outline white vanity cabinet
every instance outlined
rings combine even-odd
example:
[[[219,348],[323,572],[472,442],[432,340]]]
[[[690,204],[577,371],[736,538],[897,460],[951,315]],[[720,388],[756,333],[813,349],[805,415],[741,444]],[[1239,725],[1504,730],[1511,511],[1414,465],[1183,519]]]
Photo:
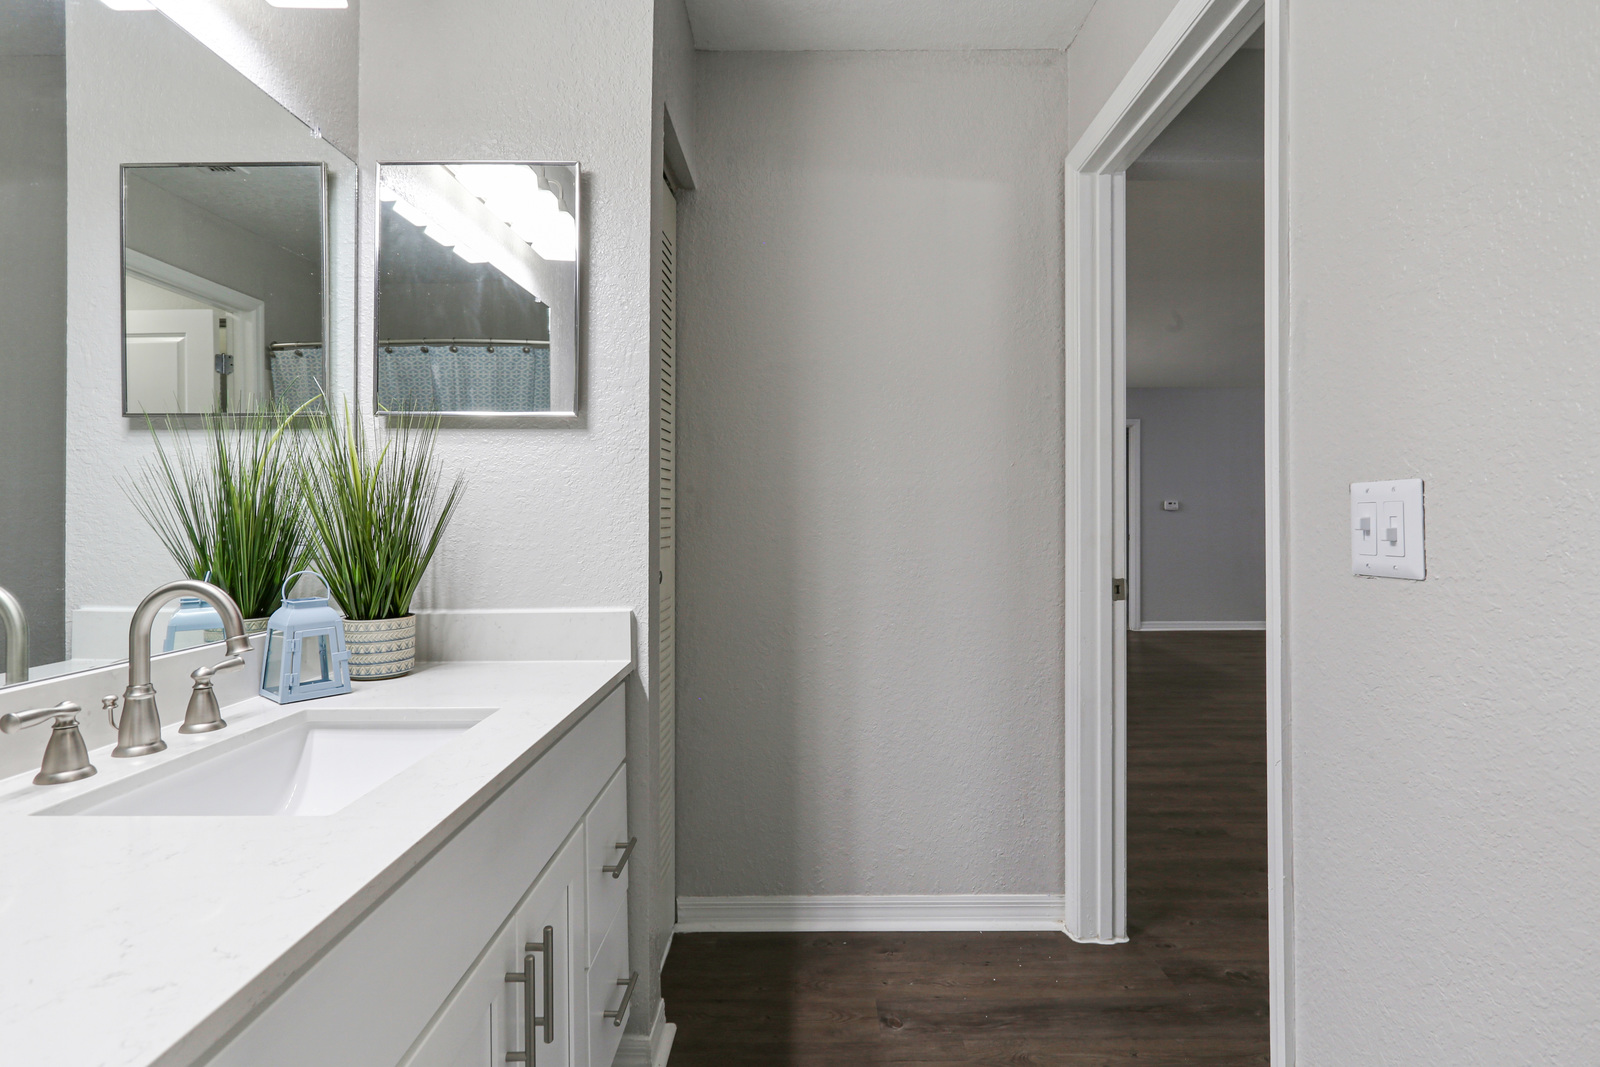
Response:
[[[628,960],[626,783],[623,689],[619,686],[456,832],[207,1062],[210,1067],[260,1067],[267,1064],[325,1067],[494,1067],[523,1061],[546,1067],[611,1067],[633,1004],[622,1004],[634,978]],[[534,1035],[533,1055],[525,1059],[529,1029]],[[537,1025],[528,1027],[529,992]]]

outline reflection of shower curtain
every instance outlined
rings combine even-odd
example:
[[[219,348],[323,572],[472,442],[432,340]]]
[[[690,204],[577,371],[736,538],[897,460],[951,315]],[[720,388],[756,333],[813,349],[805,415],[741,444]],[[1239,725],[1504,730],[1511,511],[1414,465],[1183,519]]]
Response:
[[[290,347],[270,346],[268,355],[273,403],[278,406],[294,410],[323,392],[322,379],[324,368],[323,346],[319,345],[297,345]],[[311,406],[320,409],[320,403]]]
[[[378,362],[378,406],[388,410],[459,412],[542,412],[550,410],[550,355],[548,342],[445,343],[379,343]]]

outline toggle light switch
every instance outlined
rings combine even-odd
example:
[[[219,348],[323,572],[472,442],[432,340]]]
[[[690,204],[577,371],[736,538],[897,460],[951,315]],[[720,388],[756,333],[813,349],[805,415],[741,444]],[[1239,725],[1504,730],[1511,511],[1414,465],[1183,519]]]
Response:
[[[1376,556],[1378,552],[1378,534],[1377,527],[1378,511],[1376,502],[1362,502],[1356,505],[1355,512],[1356,522],[1354,548],[1356,554],[1364,556]]]
[[[1355,575],[1421,580],[1425,578],[1423,515],[1423,483],[1419,478],[1385,482],[1351,483],[1351,502],[1352,570]]]

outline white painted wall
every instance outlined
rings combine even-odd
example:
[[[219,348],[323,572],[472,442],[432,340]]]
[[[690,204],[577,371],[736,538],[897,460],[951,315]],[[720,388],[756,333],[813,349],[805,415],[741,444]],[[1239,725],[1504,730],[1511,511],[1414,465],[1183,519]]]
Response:
[[[1262,386],[1264,369],[1264,202],[1262,181],[1191,179],[1135,181],[1126,182],[1127,294],[1127,372],[1129,388]]]
[[[1141,421],[1141,616],[1152,628],[1163,623],[1228,622],[1261,625],[1265,618],[1265,556],[1263,392],[1258,388],[1157,388],[1128,390],[1127,416]],[[1162,511],[1162,500],[1180,500],[1179,511]]]
[[[1097,0],[1068,49],[1068,62],[1071,73],[1071,89],[1068,102],[1069,143],[1075,143],[1103,106],[1128,69],[1176,5],[1177,0]]]
[[[362,0],[347,0],[347,7],[330,9],[279,8],[258,0],[152,0],[159,9],[310,127],[316,128],[340,150],[354,158],[358,150],[358,33]],[[81,4],[95,0],[71,0]]]
[[[66,263],[66,110],[63,44],[59,23],[47,17],[51,5],[41,2],[30,13],[47,16],[23,23],[7,22],[0,46],[0,457],[0,584],[20,598],[29,619],[31,661],[39,665],[64,658],[64,471]],[[4,656],[5,638],[0,632],[0,656]]]
[[[627,684],[630,830],[640,837],[632,884],[650,886],[654,861],[651,654],[652,585],[650,292],[653,61],[656,25],[651,1],[465,0],[445,5],[422,0],[366,0],[362,7],[360,117],[364,220],[377,218],[372,180],[378,161],[463,160],[579,161],[583,169],[584,240],[579,417],[567,426],[451,423],[439,443],[444,463],[469,475],[462,506],[419,595],[419,606],[438,608],[621,606],[635,612],[640,670]],[[630,894],[633,966],[641,971],[640,1003],[656,1004],[656,967],[670,918],[646,892]],[[373,229],[362,227],[361,397],[371,391]],[[635,1012],[637,1026],[647,1026],[654,1011]]]
[[[354,346],[354,164],[309,131],[271,98],[157,12],[113,12],[95,0],[67,5],[67,157],[68,161],[66,519],[66,611],[86,605],[133,605],[156,584],[177,576],[176,568],[154,535],[132,509],[117,481],[152,451],[144,421],[121,417],[121,163],[204,161],[323,161],[331,168],[331,277],[346,279],[330,290],[330,354],[336,388],[348,389]]]
[[[1367,0],[1295,0],[1289,7],[1288,171],[1291,311],[1287,377],[1290,633],[1298,1062],[1305,1064],[1588,1064],[1600,1042],[1600,933],[1592,919],[1600,840],[1594,773],[1600,730],[1592,705],[1600,674],[1593,610],[1600,584],[1593,544],[1600,511],[1593,488],[1600,466],[1593,410],[1600,397],[1600,363],[1595,360],[1600,233],[1592,177],[1600,167],[1595,11],[1583,0],[1468,5],[1443,20],[1435,8]],[[1347,483],[1370,477],[1426,479],[1428,579],[1421,584],[1350,577]],[[1089,20],[1101,39],[1146,41],[1154,25],[1144,2],[1102,0]],[[1078,64],[1083,35],[1073,50],[1074,111],[1089,117],[1127,63]]]
[[[1296,0],[1291,18],[1290,193],[1293,312],[1288,401],[1290,501],[1299,1037],[1302,1063],[1588,1063],[1600,1044],[1600,929],[1593,920],[1600,840],[1594,768],[1600,756],[1600,658],[1597,626],[1600,445],[1593,412],[1599,400],[1600,212],[1593,195],[1600,166],[1599,20],[1582,0],[1467,5],[1447,20],[1421,7],[1360,0]],[[1426,479],[1428,580],[1422,584],[1353,579],[1348,572],[1347,482],[1375,476]]]
[[[1066,149],[1065,66],[1060,52],[700,54],[698,87],[701,185],[680,214],[685,289],[680,371],[679,728],[679,893],[686,896],[951,893],[1059,893],[1062,885],[1062,160]]]

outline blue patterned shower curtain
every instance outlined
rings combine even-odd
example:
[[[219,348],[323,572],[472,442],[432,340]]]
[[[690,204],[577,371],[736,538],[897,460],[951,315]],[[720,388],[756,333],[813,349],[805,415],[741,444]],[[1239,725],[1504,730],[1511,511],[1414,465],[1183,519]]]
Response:
[[[377,393],[379,408],[394,411],[455,412],[545,412],[550,410],[550,351],[548,342],[440,342],[388,343],[378,342]]]
[[[280,408],[295,409],[325,392],[322,380],[325,370],[323,345],[272,346],[267,350],[273,403]]]

